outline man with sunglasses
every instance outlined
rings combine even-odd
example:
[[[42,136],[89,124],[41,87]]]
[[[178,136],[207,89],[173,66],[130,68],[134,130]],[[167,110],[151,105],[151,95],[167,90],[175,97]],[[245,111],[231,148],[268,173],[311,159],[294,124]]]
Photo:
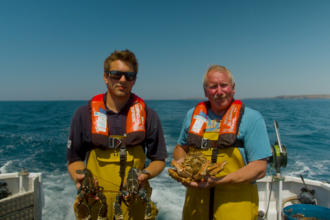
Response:
[[[145,102],[139,97],[131,92],[136,80],[138,69],[138,63],[134,54],[128,50],[122,51],[114,51],[104,62],[104,73],[103,77],[107,88],[107,92],[93,97],[86,106],[79,107],[73,117],[71,125],[67,150],[68,171],[78,190],[81,185],[84,175],[76,173],[77,170],[89,169],[97,180],[98,185],[104,188],[103,194],[107,197],[108,211],[108,219],[114,219],[115,214],[113,210],[114,203],[118,194],[122,189],[129,171],[133,167],[143,171],[138,177],[139,187],[145,189],[150,199],[151,194],[151,190],[148,180],[155,177],[160,174],[165,167],[165,160],[168,156],[161,124],[158,115],[154,110],[147,107]],[[116,213],[116,219],[125,219],[134,216],[134,219],[143,219],[146,217],[154,220],[158,211],[152,202],[151,207],[139,200],[138,202],[130,202],[128,208],[126,201],[119,205],[116,202],[115,209],[123,211]],[[98,208],[93,206],[92,211],[92,215],[98,215]],[[146,156],[151,162],[146,166]]]
[[[234,100],[235,88],[235,84],[234,79],[230,71],[225,67],[218,65],[212,65],[205,74],[203,80],[204,93],[208,100],[197,104],[195,108],[189,110],[184,121],[180,136],[173,153],[173,158],[180,163],[188,152],[200,151],[211,163],[226,164],[224,170],[212,177],[205,176],[205,182],[200,182],[182,183],[187,187],[182,219],[187,220],[195,219],[202,220],[212,219],[241,220],[256,220],[258,217],[258,189],[255,181],[265,176],[267,165],[267,158],[272,155],[268,136],[264,120],[260,113],[247,107],[240,100]]]

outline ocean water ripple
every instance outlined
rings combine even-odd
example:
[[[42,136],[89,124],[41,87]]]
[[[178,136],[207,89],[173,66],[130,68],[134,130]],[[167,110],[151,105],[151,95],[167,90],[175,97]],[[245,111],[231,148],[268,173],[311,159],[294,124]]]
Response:
[[[72,205],[77,193],[74,184],[67,171],[66,164],[66,145],[72,116],[78,107],[87,104],[87,101],[40,101],[36,102],[0,102],[0,169],[1,173],[17,172],[24,168],[31,172],[43,172],[43,184],[45,199],[45,205],[43,209],[43,219],[75,219],[72,210]],[[328,168],[330,164],[330,118],[327,110],[330,109],[330,100],[284,100],[261,99],[257,100],[243,100],[246,106],[259,111],[264,117],[271,145],[275,143],[276,137],[274,126],[274,120],[278,121],[280,135],[282,143],[286,148],[288,153],[288,163],[286,168],[282,168],[282,174],[297,177],[301,174],[306,178],[324,181],[330,181],[330,172]],[[147,100],[146,104],[158,113],[162,124],[167,147],[170,156],[166,161],[166,168],[159,176],[150,181],[153,190],[152,199],[160,210],[157,220],[174,219],[181,219],[181,212],[184,200],[185,188],[169,177],[167,171],[170,167],[173,150],[179,135],[186,112],[197,104],[199,100],[167,100],[163,101],[153,100]],[[269,167],[266,175],[270,173]]]

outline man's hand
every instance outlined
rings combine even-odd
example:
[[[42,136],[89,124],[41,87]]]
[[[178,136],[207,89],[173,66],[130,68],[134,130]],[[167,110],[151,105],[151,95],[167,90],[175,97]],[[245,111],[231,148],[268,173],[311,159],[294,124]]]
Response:
[[[176,161],[176,162],[180,164],[182,164],[185,158],[182,158]]]
[[[144,186],[144,185],[149,178],[149,174],[143,173],[141,173],[138,178],[139,182],[139,189],[143,188]]]
[[[81,186],[82,182],[82,181],[85,177],[85,175],[83,174],[77,174],[76,179],[77,180],[74,180],[77,190],[79,190]]]
[[[188,188],[197,189],[203,189],[212,188],[216,186],[216,181],[221,179],[223,178],[221,178],[206,176],[204,182],[197,182],[183,183],[181,184]]]
[[[85,167],[86,169],[85,165],[83,161],[74,161],[76,162],[69,161],[67,165],[68,171],[70,175],[76,186],[76,187],[78,191],[81,185],[82,181],[82,179],[86,176],[82,174],[77,174],[76,171],[79,170],[83,170]]]
[[[77,179],[76,183],[75,181],[77,190],[79,190],[82,184],[82,180],[86,177],[85,176],[84,174],[77,174]],[[98,181],[96,177],[94,177],[95,188],[97,189],[98,187]],[[96,196],[94,196],[94,200],[98,200],[100,199]]]
[[[146,173],[141,173],[138,178],[140,184],[140,188],[142,188],[148,179],[151,179],[155,177],[161,173],[164,170],[165,166],[165,160],[154,160],[156,161],[151,161],[148,166],[144,170],[149,172],[148,174]]]
[[[206,176],[205,178],[205,182],[201,183],[197,182],[186,183],[182,183],[185,187],[190,188],[201,189],[210,188],[221,185],[228,184],[234,184],[250,182],[256,181],[256,180],[264,177],[266,170],[267,166],[267,162],[265,158],[260,160],[254,161],[251,162],[247,165],[234,172],[222,177],[214,177]]]

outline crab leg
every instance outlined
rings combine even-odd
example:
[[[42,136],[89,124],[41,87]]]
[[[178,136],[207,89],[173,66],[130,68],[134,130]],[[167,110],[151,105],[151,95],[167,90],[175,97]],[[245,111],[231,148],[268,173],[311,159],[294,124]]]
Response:
[[[209,166],[211,162],[209,161],[208,161],[204,164],[203,164],[202,168],[200,170],[194,177],[195,180],[199,182],[204,182],[204,178],[206,175],[208,169],[208,165]]]
[[[191,178],[186,178],[179,176],[179,174],[173,169],[168,169],[168,172],[170,176],[174,179],[179,182],[184,182],[189,183],[191,182]]]
[[[227,161],[223,161],[223,162],[218,163],[208,168],[207,171],[208,175],[213,176],[215,175],[224,169],[224,168],[227,163]]]
[[[191,178],[192,176],[193,175],[186,171],[186,170],[184,166],[174,160],[172,160],[171,165],[175,167],[178,173],[181,177]]]

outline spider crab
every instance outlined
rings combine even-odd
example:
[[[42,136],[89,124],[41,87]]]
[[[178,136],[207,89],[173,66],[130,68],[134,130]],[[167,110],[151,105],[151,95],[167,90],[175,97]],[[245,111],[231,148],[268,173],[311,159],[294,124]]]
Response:
[[[151,219],[152,215],[151,214],[151,206],[150,199],[147,194],[145,189],[143,188],[139,189],[139,185],[138,176],[142,173],[149,174],[149,172],[145,170],[142,171],[136,168],[132,167],[129,171],[126,179],[126,183],[123,187],[122,191],[120,191],[116,197],[116,201],[115,201],[113,206],[116,220],[122,220],[123,218],[123,213],[121,208],[120,203],[122,200],[127,206],[126,201],[129,202],[135,199],[136,202],[137,198],[147,203],[144,220],[145,219]]]
[[[174,179],[179,182],[184,182],[188,183],[193,182],[205,182],[205,176],[214,176],[221,171],[222,171],[227,163],[227,161],[225,161],[211,165],[211,163],[201,152],[197,151],[192,151],[187,154],[182,163],[178,163],[178,162],[172,159],[171,165],[177,169],[168,169],[169,175]]]
[[[85,176],[80,187],[78,191],[79,192],[74,203],[74,212],[77,220],[87,220],[91,219],[91,207],[98,201],[102,204],[99,210],[97,220],[107,220],[107,211],[108,207],[106,200],[106,196],[102,193],[103,189],[104,188],[99,186],[97,187],[96,188],[95,181],[91,172],[91,171],[86,168],[85,169],[76,171],[77,174],[84,174]],[[96,200],[94,199],[96,195],[100,199]]]

